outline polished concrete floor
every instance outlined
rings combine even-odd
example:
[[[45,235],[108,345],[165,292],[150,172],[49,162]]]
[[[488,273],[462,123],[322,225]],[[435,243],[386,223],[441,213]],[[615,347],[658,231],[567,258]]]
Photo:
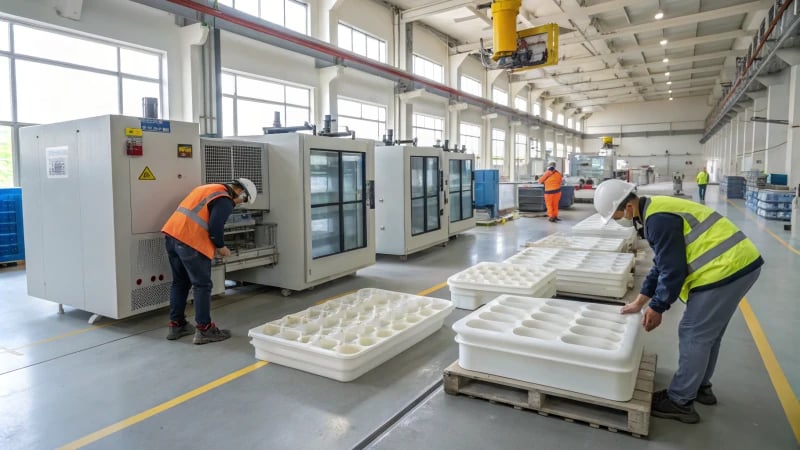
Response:
[[[456,309],[437,333],[351,383],[341,383],[274,364],[258,365],[246,330],[331,297],[366,286],[415,293],[440,285],[448,276],[480,261],[498,261],[514,254],[525,241],[563,230],[592,213],[591,205],[579,204],[561,214],[565,221],[554,225],[541,218],[522,218],[497,227],[479,227],[451,241],[446,248],[437,247],[410,257],[405,263],[390,257],[379,257],[378,263],[351,276],[284,299],[274,288],[249,287],[232,290],[213,301],[213,319],[235,335],[226,342],[194,347],[188,338],[173,342],[165,340],[166,310],[118,321],[104,319],[92,326],[87,323],[90,313],[67,308],[64,315],[57,314],[57,305],[26,296],[24,267],[0,270],[0,314],[6,331],[0,335],[0,449],[96,448],[101,449],[159,448],[312,449],[344,449],[364,446],[383,449],[638,448],[682,448],[783,449],[799,447],[789,420],[742,313],[737,312],[726,333],[714,383],[721,404],[711,407],[698,405],[702,423],[691,425],[653,418],[649,439],[638,439],[470,398],[446,395],[438,385],[444,368],[459,357],[451,325],[467,313]],[[767,262],[760,280],[746,297],[793,392],[800,393],[800,305],[798,299],[800,254],[777,240],[799,247],[783,229],[783,223],[763,221],[744,211],[743,201],[719,199],[716,186],[709,189],[707,203],[732,219],[756,242]],[[666,386],[677,364],[677,325],[683,308],[678,304],[665,315],[662,326],[644,336],[647,351],[659,354],[656,387]],[[429,293],[433,297],[449,298],[447,286]],[[785,399],[790,410],[797,397]]]

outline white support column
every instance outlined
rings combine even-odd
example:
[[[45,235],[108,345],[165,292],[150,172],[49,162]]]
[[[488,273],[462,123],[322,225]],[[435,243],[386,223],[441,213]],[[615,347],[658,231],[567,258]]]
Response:
[[[766,141],[766,136],[767,128],[766,123],[760,122],[751,122],[748,124],[752,124],[751,133],[752,139],[749,143],[752,160],[752,170],[761,170],[765,167]],[[768,105],[767,96],[767,90],[755,92],[756,96],[752,96],[753,93],[749,94],[754,101],[750,117],[765,117],[767,112]]]
[[[766,124],[765,161],[764,168],[767,173],[785,173],[785,167],[787,155],[786,146],[787,136],[786,131],[788,126],[779,124]],[[780,75],[778,83],[769,86],[768,90],[766,118],[772,120],[786,120],[791,100],[789,96],[789,74],[790,70],[784,70]]]
[[[790,70],[788,102],[788,116],[789,126],[787,132],[786,157],[786,170],[789,175],[789,182],[790,186],[797,186],[800,182],[800,126],[800,90],[800,65],[793,65]]]
[[[483,121],[482,144],[482,148],[480,158],[483,163],[478,165],[484,169],[492,169],[492,120],[498,117],[498,113],[490,113],[482,116]]]
[[[448,109],[447,119],[445,125],[447,132],[445,139],[449,139],[451,146],[455,146],[459,139],[460,111],[467,108],[467,104],[451,104]],[[448,73],[449,71],[449,86],[460,90],[460,67],[466,59],[469,54],[458,54],[449,56]]]
[[[326,114],[330,114],[334,118],[338,117],[338,108],[337,99],[338,91],[338,79],[344,72],[345,68],[337,65],[318,69],[319,77],[320,94],[317,99],[317,106],[318,116],[315,123],[323,123],[323,119]],[[295,124],[285,124],[286,118],[281,118],[285,125],[297,125]]]

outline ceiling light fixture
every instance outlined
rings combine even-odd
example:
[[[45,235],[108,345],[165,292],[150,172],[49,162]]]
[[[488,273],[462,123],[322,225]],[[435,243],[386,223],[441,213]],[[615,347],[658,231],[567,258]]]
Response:
[[[672,83],[672,81],[667,81],[666,83],[667,85],[671,85]]]
[[[670,89],[668,91],[669,94],[672,94],[673,91]]]
[[[668,63],[669,62],[669,58],[665,58],[661,61],[664,63]]]
[[[663,46],[667,45],[668,41],[667,39],[663,39],[658,43]]]
[[[659,10],[655,13],[654,18],[657,20],[661,20],[664,16],[664,15],[663,11]]]
[[[665,71],[664,76],[668,77],[670,76],[670,72],[666,72]]]
[[[669,97],[669,100],[672,101],[673,99],[673,97]]]

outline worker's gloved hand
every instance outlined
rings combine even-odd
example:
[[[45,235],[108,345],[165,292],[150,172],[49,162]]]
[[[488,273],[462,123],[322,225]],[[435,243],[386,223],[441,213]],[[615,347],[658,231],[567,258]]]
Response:
[[[627,314],[636,313],[640,312],[643,307],[650,301],[650,297],[648,297],[642,294],[639,294],[636,299],[632,302],[623,306],[621,310],[621,314]]]
[[[226,247],[221,247],[223,248],[217,248],[216,251],[217,256],[223,258],[228,257],[231,255],[231,251]]]
[[[649,332],[658,327],[662,320],[662,314],[648,307],[644,313],[642,324],[645,330]]]

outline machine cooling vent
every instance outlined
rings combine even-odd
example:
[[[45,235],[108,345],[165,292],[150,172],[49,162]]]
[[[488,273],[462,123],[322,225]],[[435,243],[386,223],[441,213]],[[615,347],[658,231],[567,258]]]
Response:
[[[138,241],[136,274],[139,276],[144,276],[148,277],[154,274],[170,274],[170,269],[169,262],[165,247],[164,238],[160,238],[142,239]]]
[[[169,299],[171,282],[157,284],[135,289],[131,291],[131,311],[135,311],[148,308],[169,304]]]
[[[258,146],[242,145],[236,144],[224,145],[204,143],[205,169],[205,183],[224,183],[240,177],[248,178],[256,185],[258,193],[263,193],[262,160],[263,148]]]

